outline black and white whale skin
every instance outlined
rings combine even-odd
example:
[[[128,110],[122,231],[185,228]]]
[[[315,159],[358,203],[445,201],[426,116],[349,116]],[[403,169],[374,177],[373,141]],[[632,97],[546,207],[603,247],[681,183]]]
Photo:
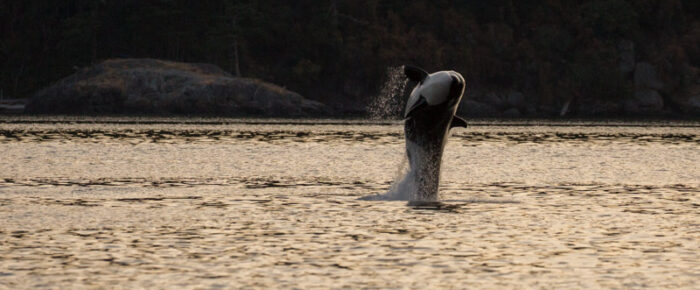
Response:
[[[466,121],[454,115],[465,91],[465,80],[460,74],[454,71],[441,71],[429,74],[422,69],[412,66],[404,66],[404,74],[416,84],[411,93],[405,109],[405,128],[406,151],[409,167],[408,171],[400,182],[394,184],[387,194],[381,195],[364,197],[365,200],[406,200],[422,202],[432,202],[438,200],[438,190],[440,178],[440,170],[443,152],[446,144],[450,129],[454,127],[466,127]]]
[[[410,170],[405,178],[412,178],[413,187],[415,187],[409,199],[420,201],[436,201],[438,197],[438,190],[442,157],[450,129],[454,127],[466,127],[466,122],[455,114],[464,92],[466,84],[464,78],[458,73],[454,71],[441,71],[430,74],[419,68],[405,65],[404,72],[411,81],[418,83],[411,93],[405,111],[405,129],[406,147]]]

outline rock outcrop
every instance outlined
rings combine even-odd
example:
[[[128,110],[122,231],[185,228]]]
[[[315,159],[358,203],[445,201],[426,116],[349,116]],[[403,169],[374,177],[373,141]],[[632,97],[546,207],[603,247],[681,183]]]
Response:
[[[78,72],[35,94],[26,106],[26,113],[74,114],[185,114],[239,116],[251,115],[266,116],[298,116],[327,114],[328,110],[326,106],[318,102],[306,99],[298,94],[275,85],[254,79],[233,77],[216,66],[208,64],[192,64],[150,59],[115,59],[106,61]]]
[[[663,88],[664,84],[659,80],[657,74],[656,69],[652,64],[641,62],[636,65],[636,68],[634,74],[634,81],[636,88],[641,89],[648,89],[659,90]]]
[[[622,40],[618,43],[619,65],[619,69],[621,73],[626,74],[633,72],[635,69],[635,56],[634,43],[629,40]]]
[[[500,115],[500,112],[498,111],[491,105],[467,99],[463,99],[460,103],[458,109],[457,114],[461,116],[468,117],[496,117]]]
[[[528,102],[526,96],[522,93],[518,91],[507,91],[502,93],[490,92],[485,93],[481,92],[469,92],[462,101],[458,109],[458,114],[467,117],[496,117],[515,118],[536,116],[537,113],[534,104]]]
[[[658,91],[651,89],[637,89],[634,94],[632,98],[625,100],[624,108],[627,113],[635,114],[646,113],[658,113],[662,111],[664,106],[663,98]]]
[[[0,99],[0,113],[23,113],[26,105],[26,100],[24,99]]]
[[[634,80],[635,90],[633,95],[624,102],[624,111],[628,114],[638,115],[643,114],[660,114],[664,108],[664,101],[659,91],[664,88],[663,82],[658,78],[656,68],[650,64],[645,62],[641,62],[636,64],[634,72]]]
[[[690,86],[680,95],[673,97],[672,100],[679,108],[683,113],[694,115],[700,115],[700,79],[697,83]]]

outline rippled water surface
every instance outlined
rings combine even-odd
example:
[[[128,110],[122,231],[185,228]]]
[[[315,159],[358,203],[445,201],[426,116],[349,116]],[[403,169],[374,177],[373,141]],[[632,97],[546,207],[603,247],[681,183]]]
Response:
[[[405,152],[400,121],[291,120],[86,118],[0,118],[0,288],[140,287],[171,288],[317,288],[338,287],[361,288],[482,288],[697,287],[700,271],[700,126],[694,122],[627,123],[623,122],[516,122],[472,121],[470,128],[455,129],[446,148],[442,170],[441,204],[411,207],[400,201],[359,201],[359,197],[386,192],[396,178]]]

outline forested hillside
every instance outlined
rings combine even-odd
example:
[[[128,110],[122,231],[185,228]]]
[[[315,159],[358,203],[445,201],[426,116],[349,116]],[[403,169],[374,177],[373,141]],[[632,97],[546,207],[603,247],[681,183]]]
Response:
[[[606,104],[636,97],[641,84],[661,96],[665,109],[682,106],[689,96],[700,95],[698,72],[700,65],[700,0],[556,0],[534,1],[527,0],[459,1],[435,0],[397,1],[361,0],[290,1],[268,0],[217,0],[199,1],[177,0],[67,0],[63,1],[35,0],[30,1],[0,0],[0,87],[5,97],[22,98],[79,69],[109,58],[150,58],[215,64],[234,75],[257,78],[274,83],[342,110],[362,110],[366,102],[378,94],[388,67],[411,63],[430,70],[455,69],[465,76],[471,96],[488,104],[489,95],[521,94],[533,113],[556,110],[572,100],[574,110],[606,113]]]

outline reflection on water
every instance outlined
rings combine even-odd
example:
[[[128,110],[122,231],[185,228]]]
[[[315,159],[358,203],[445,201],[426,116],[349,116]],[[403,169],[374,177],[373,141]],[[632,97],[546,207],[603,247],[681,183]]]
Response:
[[[181,287],[310,288],[325,285],[354,288],[455,287],[459,288],[528,287],[693,287],[700,271],[698,219],[700,210],[700,125],[693,123],[535,123],[473,122],[470,128],[456,130],[446,148],[441,187],[441,203],[408,205],[404,202],[359,201],[357,197],[386,192],[394,180],[404,152],[401,123],[330,120],[126,119],[18,118],[0,121],[0,262],[0,288],[61,287]]]
[[[311,125],[299,126],[282,130],[275,130],[268,128],[264,130],[245,129],[231,130],[225,124],[214,128],[200,128],[170,129],[165,126],[154,128],[142,125],[132,127],[123,125],[116,128],[51,128],[47,126],[36,128],[30,127],[8,128],[0,131],[0,143],[17,142],[51,142],[55,141],[100,143],[107,140],[111,142],[140,143],[146,142],[161,143],[185,143],[202,142],[235,143],[246,141],[273,143],[277,144],[295,142],[370,142],[384,144],[403,143],[403,133],[390,127],[385,130],[372,130],[363,132],[361,127],[354,126],[347,131],[342,131],[342,126],[338,125],[331,129],[326,125],[319,129]],[[700,128],[685,128],[673,130],[678,132],[664,132],[660,129],[649,132],[642,130],[616,130],[605,127],[601,131],[583,127],[580,133],[571,128],[547,131],[540,127],[509,127],[505,130],[497,131],[487,126],[480,126],[468,131],[459,131],[452,134],[451,140],[463,141],[463,145],[478,145],[482,142],[513,143],[582,143],[611,143],[659,143],[696,145],[700,144],[700,136],[697,132]]]

